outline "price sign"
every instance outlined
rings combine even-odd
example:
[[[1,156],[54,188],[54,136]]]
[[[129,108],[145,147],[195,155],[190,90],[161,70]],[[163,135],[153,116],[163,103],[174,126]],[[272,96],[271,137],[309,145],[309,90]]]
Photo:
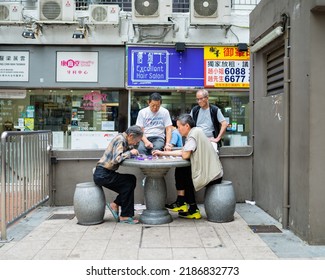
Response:
[[[205,47],[204,52],[204,87],[225,88],[249,88],[250,71],[249,56],[249,51],[238,51],[238,47]]]

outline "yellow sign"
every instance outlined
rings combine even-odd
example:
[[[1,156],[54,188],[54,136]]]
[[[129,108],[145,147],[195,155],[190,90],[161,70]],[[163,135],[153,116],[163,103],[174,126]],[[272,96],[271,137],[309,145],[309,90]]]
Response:
[[[248,88],[250,76],[249,51],[239,51],[237,47],[225,46],[220,47],[212,46],[204,47],[204,87],[225,88]]]
[[[248,60],[250,59],[250,55],[249,50],[247,51],[239,51],[237,47],[233,46],[208,46],[204,47],[204,59],[213,60],[217,59],[218,60]]]

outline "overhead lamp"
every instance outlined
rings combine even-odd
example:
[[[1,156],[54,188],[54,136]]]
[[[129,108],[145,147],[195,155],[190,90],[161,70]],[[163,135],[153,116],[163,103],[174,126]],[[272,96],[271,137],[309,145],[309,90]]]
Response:
[[[270,43],[277,38],[283,34],[283,27],[281,26],[279,26],[263,37],[253,45],[250,47],[250,51],[252,52],[256,52],[258,51]]]
[[[34,33],[33,29],[29,28],[25,28],[22,33],[22,36],[25,38],[32,39],[36,39],[35,32]]]
[[[85,33],[86,33],[85,29],[81,28],[83,29],[76,29],[73,34],[72,37],[74,39],[84,39],[85,37]]]
[[[32,39],[36,39],[37,36],[41,34],[42,30],[42,26],[39,24],[35,22],[29,22],[25,27],[22,33],[22,36],[25,38]]]
[[[245,43],[238,43],[237,45],[238,51],[239,51],[243,52],[248,50],[248,45]]]
[[[89,31],[88,28],[89,28],[87,24],[85,23],[86,19],[86,17],[79,17],[78,19],[79,25],[77,29],[74,32],[72,36],[73,39],[85,39],[86,36],[88,31]]]
[[[181,42],[176,42],[175,44],[175,48],[177,52],[183,52],[185,49],[185,43]]]

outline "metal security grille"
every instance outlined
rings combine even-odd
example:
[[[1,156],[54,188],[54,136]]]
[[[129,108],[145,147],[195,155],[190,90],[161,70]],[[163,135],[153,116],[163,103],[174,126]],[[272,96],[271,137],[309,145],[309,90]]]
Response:
[[[267,73],[266,72],[267,87],[267,96],[273,95],[280,94],[284,92],[284,60],[285,50],[284,45],[281,45],[280,47],[272,51],[267,55],[266,59],[267,69],[266,67]]]

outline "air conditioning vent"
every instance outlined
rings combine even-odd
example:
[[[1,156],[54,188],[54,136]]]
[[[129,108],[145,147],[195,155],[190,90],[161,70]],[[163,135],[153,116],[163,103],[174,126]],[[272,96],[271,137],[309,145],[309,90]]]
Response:
[[[159,1],[157,0],[135,0],[134,2],[135,14],[138,16],[152,16],[154,17],[159,16],[159,9],[158,11],[159,5]]]
[[[7,2],[9,3],[4,3],[0,4],[0,21],[21,21],[22,19],[22,8],[21,4],[15,3],[11,3]]]
[[[214,0],[215,1],[209,0],[211,1],[203,0],[197,0],[195,1],[194,2],[194,16],[197,17],[216,17],[217,15],[218,5],[218,1]]]
[[[231,0],[191,0],[190,5],[190,20],[192,25],[220,25],[229,24],[230,20],[231,8]]]
[[[97,24],[119,24],[119,15],[120,9],[118,5],[90,5],[89,8],[90,22]]]
[[[132,20],[134,24],[165,24],[169,22],[169,19],[172,15],[172,0],[132,0]]]
[[[40,20],[45,21],[73,21],[74,19],[75,7],[75,0],[39,0],[39,9],[40,17],[39,15]]]

